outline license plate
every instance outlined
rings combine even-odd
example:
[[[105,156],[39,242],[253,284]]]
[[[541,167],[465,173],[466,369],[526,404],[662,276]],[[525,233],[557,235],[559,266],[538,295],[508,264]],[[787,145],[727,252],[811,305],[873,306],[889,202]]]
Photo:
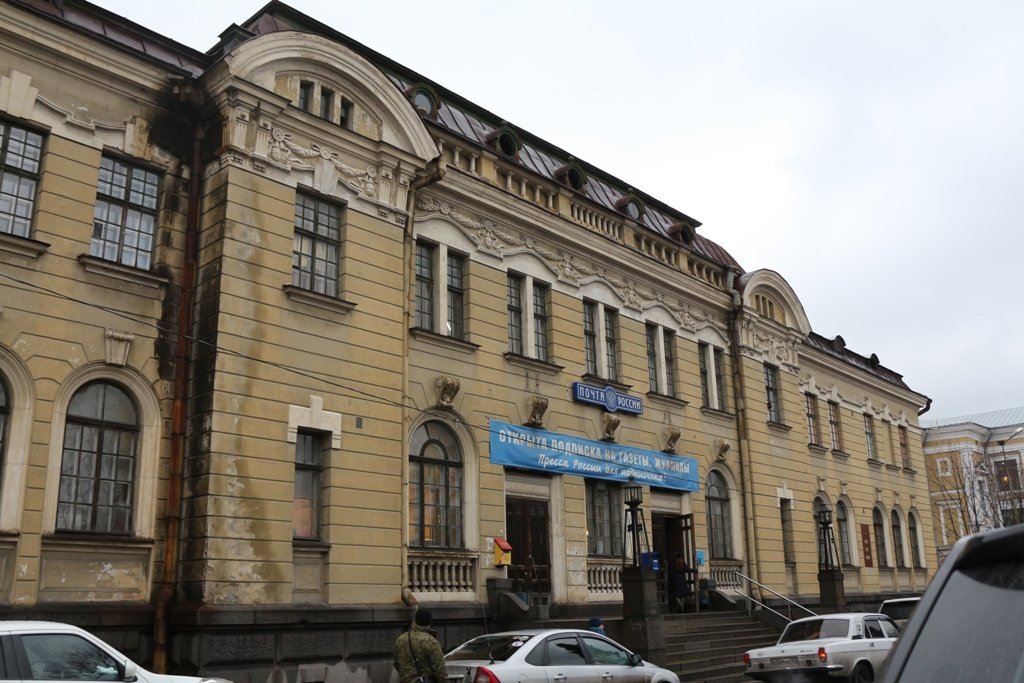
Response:
[[[779,658],[772,658],[771,661],[772,668],[795,668],[798,664],[798,657],[781,657]]]

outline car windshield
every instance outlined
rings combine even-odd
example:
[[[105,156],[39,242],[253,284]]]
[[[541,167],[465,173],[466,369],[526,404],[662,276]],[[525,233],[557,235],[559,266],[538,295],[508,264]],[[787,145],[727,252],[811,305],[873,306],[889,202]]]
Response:
[[[1024,630],[1017,618],[1024,613],[1024,562],[1016,560],[957,570],[952,573],[913,644],[914,651],[901,674],[901,681],[925,681],[940,680],[946,682],[1004,681],[1018,683],[1024,681],[1024,652],[1021,647]]]
[[[810,619],[792,623],[787,627],[779,641],[781,643],[814,640],[829,638],[847,637],[849,633],[849,620],[841,618],[823,618],[819,619]]]
[[[469,641],[446,655],[446,661],[465,661],[474,660],[503,661],[507,659],[534,636],[529,634],[498,634],[496,635],[481,636]]]
[[[881,613],[886,615],[894,619],[908,619],[910,615],[916,606],[918,601],[904,601],[884,603],[881,607]]]

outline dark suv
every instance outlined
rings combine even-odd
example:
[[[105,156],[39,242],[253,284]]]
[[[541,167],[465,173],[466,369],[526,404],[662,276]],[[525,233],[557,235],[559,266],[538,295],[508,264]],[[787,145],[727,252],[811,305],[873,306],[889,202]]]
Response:
[[[945,683],[992,681],[1024,681],[1024,538],[1024,524],[967,536],[958,541],[932,580],[888,658],[878,683],[941,681]]]

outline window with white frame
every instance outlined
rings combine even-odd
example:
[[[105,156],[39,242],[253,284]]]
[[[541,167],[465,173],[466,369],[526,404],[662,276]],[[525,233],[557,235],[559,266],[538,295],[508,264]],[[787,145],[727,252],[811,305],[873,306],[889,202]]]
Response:
[[[839,452],[843,451],[840,405],[833,401],[828,401],[828,418],[832,448],[833,451]]]
[[[863,414],[865,441],[868,460],[878,460],[877,445],[874,426],[874,417],[868,414]]]
[[[324,465],[324,453],[329,435],[300,429],[296,434],[294,485],[292,516],[294,539],[320,540],[321,491]]]
[[[146,270],[150,269],[157,225],[159,176],[151,170],[107,156],[102,156],[100,166],[90,251],[90,255],[126,266]]]
[[[583,326],[586,373],[612,381],[618,381],[618,313],[616,309],[591,301],[584,300],[583,305]]]
[[[62,531],[85,532],[113,534],[130,534],[132,530],[132,514],[140,427],[137,407],[131,395],[118,385],[107,381],[93,381],[79,388],[70,400],[66,414],[55,529]]]
[[[878,568],[886,568],[889,566],[888,557],[886,550],[886,544],[884,522],[884,517],[882,511],[878,508],[874,508],[872,514],[873,528],[875,540],[877,563]]]
[[[766,402],[768,414],[768,422],[776,424],[782,424],[783,418],[781,404],[781,394],[779,384],[779,375],[778,368],[772,364],[764,363],[764,376],[766,395]]]
[[[1021,489],[1018,462],[1013,459],[998,460],[994,462],[994,469],[997,485],[999,491],[1017,491]]]
[[[819,402],[818,397],[810,393],[805,394],[806,418],[809,444],[821,446],[821,432],[819,418],[819,411],[818,406]]]
[[[936,471],[939,477],[948,477],[952,476],[951,461],[949,457],[938,457],[936,460]]]
[[[457,339],[466,339],[466,300],[468,259],[445,245],[419,240],[416,245],[415,273],[416,327]]]
[[[676,397],[675,376],[675,332],[654,323],[646,323],[646,335],[649,378],[649,392],[671,397]]]
[[[723,365],[724,350],[707,343],[702,342],[698,344],[698,363],[701,382],[702,406],[721,411],[725,411],[725,391]]]
[[[507,280],[508,346],[509,353],[530,357],[545,362],[550,361],[550,331],[549,326],[550,286],[528,275],[509,273]]]
[[[917,516],[915,511],[911,510],[908,515],[908,541],[910,545],[912,563],[914,568],[923,568],[921,548],[921,539],[918,527]]]
[[[0,119],[0,233],[23,237],[30,236],[39,179],[44,136],[33,131]]]
[[[296,194],[293,246],[292,285],[307,290],[335,298],[338,292],[341,246],[342,206],[301,192]]]
[[[462,448],[454,431],[441,421],[433,420],[423,424],[413,432],[410,443],[409,523],[410,545],[414,547],[463,548],[463,463]]]
[[[606,480],[586,479],[588,555],[597,556],[621,556],[623,552],[623,528],[622,512],[623,506],[620,485]]]

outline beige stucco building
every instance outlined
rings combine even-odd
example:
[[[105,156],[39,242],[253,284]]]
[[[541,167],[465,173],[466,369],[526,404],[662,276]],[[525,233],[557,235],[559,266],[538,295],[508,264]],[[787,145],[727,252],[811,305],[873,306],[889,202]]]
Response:
[[[0,511],[0,601],[6,614],[58,614],[108,631],[114,613],[126,648],[159,668],[225,673],[237,680],[379,680],[390,671],[390,647],[415,601],[433,607],[447,645],[508,614],[501,591],[525,598],[523,618],[615,615],[623,602],[618,572],[632,553],[622,494],[630,475],[643,486],[644,551],[683,556],[721,599],[739,601],[752,580],[807,605],[819,601],[817,510],[830,508],[847,600],[870,607],[885,595],[922,591],[935,565],[935,541],[918,417],[929,401],[878,361],[815,333],[792,287],[772,270],[745,271],[722,247],[701,236],[699,222],[278,2],[225,32],[211,52],[201,54],[81,1],[6,0],[0,4],[0,413],[3,495]]]
[[[1024,406],[948,418],[923,420],[924,434],[923,446],[932,501],[933,525],[936,536],[937,559],[941,561],[957,540],[967,534],[1024,522],[1024,489],[1021,484],[1022,453],[1024,449]]]

